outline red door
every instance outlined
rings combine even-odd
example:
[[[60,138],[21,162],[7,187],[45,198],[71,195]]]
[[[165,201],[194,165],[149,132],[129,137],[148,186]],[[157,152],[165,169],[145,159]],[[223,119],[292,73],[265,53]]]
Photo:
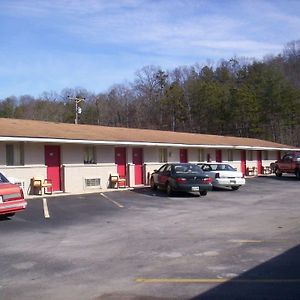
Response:
[[[143,184],[143,149],[141,148],[133,148],[132,155],[133,155],[132,160],[134,165],[135,175],[135,185],[139,185]]]
[[[187,163],[188,161],[188,156],[187,149],[180,149],[180,163]]]
[[[210,153],[207,153],[207,162],[211,162],[211,158]]]
[[[47,167],[47,179],[53,180],[52,181],[53,192],[54,191],[60,191],[61,189],[60,167],[60,146],[52,145],[46,145],[45,148],[45,164]]]
[[[245,176],[246,174],[246,152],[245,150],[241,150],[241,171]]]
[[[216,162],[222,162],[222,150],[216,150]]]
[[[262,174],[262,151],[258,150],[257,153],[257,168],[258,174]]]
[[[115,148],[115,163],[117,166],[117,171],[119,175],[120,178],[126,178],[126,148],[124,147],[119,147]]]

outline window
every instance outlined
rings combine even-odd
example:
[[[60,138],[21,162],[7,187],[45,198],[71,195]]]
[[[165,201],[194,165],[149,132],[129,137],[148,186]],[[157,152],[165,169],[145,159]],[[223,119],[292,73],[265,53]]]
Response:
[[[263,160],[269,160],[269,152],[265,150],[263,152]]]
[[[190,164],[180,164],[178,165],[174,165],[174,170],[176,174],[184,173],[186,174],[197,173],[201,173],[202,171],[198,165]]]
[[[205,161],[205,156],[204,149],[198,149],[198,161],[201,162]]]
[[[6,165],[9,166],[13,166],[24,165],[24,144],[22,143],[16,143],[12,144],[6,144]]]
[[[163,148],[159,149],[159,161],[162,162],[167,162],[167,155],[168,153],[167,148]]]
[[[248,152],[247,150],[247,159],[248,161],[252,161],[253,159],[253,151],[249,150]]]
[[[288,161],[286,162],[292,161],[293,157],[291,154],[287,154],[283,157],[283,161]]]
[[[228,161],[233,161],[233,150],[228,150]]]
[[[167,167],[169,165],[166,164],[164,165],[163,166],[159,168],[158,172],[161,173],[163,173]]]
[[[96,164],[96,157],[95,153],[96,155],[95,147],[91,146],[87,146],[86,148],[85,146],[84,153],[84,164]]]

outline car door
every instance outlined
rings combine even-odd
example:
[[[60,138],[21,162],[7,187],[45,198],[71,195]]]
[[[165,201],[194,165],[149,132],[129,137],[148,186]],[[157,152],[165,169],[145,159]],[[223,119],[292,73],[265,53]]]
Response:
[[[158,170],[158,184],[161,186],[165,186],[166,183],[170,175],[171,166],[167,164],[164,167]]]
[[[282,164],[281,166],[282,172],[287,172],[291,169],[292,165],[291,167],[292,163],[292,155],[288,154],[286,154],[282,159]]]
[[[165,164],[156,171],[154,172],[152,176],[154,180],[155,184],[160,185],[160,183],[161,177],[167,165]]]

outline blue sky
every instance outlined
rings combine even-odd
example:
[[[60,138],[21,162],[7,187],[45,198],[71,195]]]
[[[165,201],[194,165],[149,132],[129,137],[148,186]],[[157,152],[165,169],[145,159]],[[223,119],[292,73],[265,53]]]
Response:
[[[300,39],[300,1],[280,0],[237,1],[197,0],[45,0],[0,0],[0,99],[13,95],[17,96],[28,94],[37,97],[45,91],[59,92],[63,89],[81,87],[96,93],[105,92],[114,84],[130,82],[135,78],[135,72],[144,66],[154,65],[166,70],[185,65],[202,64],[209,62],[217,63],[221,58],[228,59],[234,56],[260,59],[269,54],[279,54],[287,42]]]

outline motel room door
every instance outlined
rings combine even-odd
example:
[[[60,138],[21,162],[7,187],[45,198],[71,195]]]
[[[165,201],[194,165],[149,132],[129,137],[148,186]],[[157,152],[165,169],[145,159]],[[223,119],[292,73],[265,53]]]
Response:
[[[187,163],[188,161],[188,154],[187,149],[180,149],[180,163]]]
[[[126,148],[124,147],[116,147],[115,150],[115,163],[117,166],[117,171],[119,175],[120,178],[126,179]]]
[[[60,146],[52,145],[46,145],[45,148],[45,164],[47,167],[47,179],[50,179],[52,182],[53,191],[60,191],[61,189],[60,165]]]
[[[132,156],[133,154],[132,160],[134,165],[135,177],[135,185],[139,185],[143,184],[143,149],[141,148],[133,148],[132,151]]]
[[[245,176],[246,174],[246,150],[241,150],[241,171]]]
[[[258,174],[262,174],[262,152],[263,151],[259,150],[257,152],[257,168]]]
[[[222,162],[222,150],[221,149],[217,149],[216,152],[216,162]]]

